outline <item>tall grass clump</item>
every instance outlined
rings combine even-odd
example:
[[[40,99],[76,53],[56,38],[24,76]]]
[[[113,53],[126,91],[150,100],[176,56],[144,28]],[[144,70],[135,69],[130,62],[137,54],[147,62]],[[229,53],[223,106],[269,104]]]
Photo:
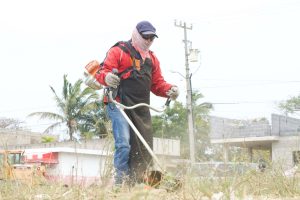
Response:
[[[210,168],[204,173],[200,175],[196,172],[192,170],[187,170],[180,178],[180,185],[177,187],[173,187],[172,178],[168,179],[164,179],[158,189],[147,187],[143,184],[138,184],[131,188],[123,188],[117,192],[110,187],[99,182],[91,185],[67,185],[61,182],[52,182],[46,180],[37,184],[28,184],[15,181],[1,181],[0,188],[0,199],[8,200],[13,199],[38,200],[45,199],[88,200],[95,199],[99,200],[103,199],[141,200],[139,199],[156,200],[160,199],[181,200],[198,200],[203,199],[207,200],[212,199],[218,200],[248,199],[295,199],[300,198],[300,179],[296,172],[291,176],[284,175],[284,170],[278,165],[269,165],[266,169],[262,171],[253,168],[243,171],[238,170],[237,168],[223,169]]]

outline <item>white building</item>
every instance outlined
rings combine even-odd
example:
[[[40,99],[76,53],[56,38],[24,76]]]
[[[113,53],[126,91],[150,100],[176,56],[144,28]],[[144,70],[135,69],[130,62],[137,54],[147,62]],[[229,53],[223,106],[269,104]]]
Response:
[[[105,175],[104,173],[106,168],[109,164],[108,162],[112,154],[107,151],[101,150],[80,149],[69,147],[55,147],[53,148],[47,148],[25,149],[24,155],[26,163],[41,163],[42,165],[46,165],[46,175],[49,179],[62,181],[67,184],[77,183],[82,184],[89,184],[93,182],[98,181]]]
[[[94,146],[95,141],[91,141],[92,145],[84,144],[80,145],[75,143],[69,143],[69,146],[59,146],[64,143],[57,143],[47,147],[38,147],[34,148],[27,146],[24,153],[25,163],[34,163],[46,165],[46,175],[49,179],[61,181],[67,184],[77,183],[84,185],[102,181],[113,176],[112,172],[113,160],[113,152],[109,149],[112,149],[110,145],[105,146],[97,145],[99,146]],[[153,147],[154,152],[159,158],[165,167],[174,167],[172,161],[171,163],[172,158],[178,158],[180,155],[180,144],[179,140],[154,138]],[[93,146],[95,148],[85,148]]]

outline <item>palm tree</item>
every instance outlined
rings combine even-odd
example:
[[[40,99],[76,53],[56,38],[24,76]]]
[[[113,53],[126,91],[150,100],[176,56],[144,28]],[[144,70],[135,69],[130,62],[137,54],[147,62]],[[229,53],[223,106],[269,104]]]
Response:
[[[107,125],[109,121],[104,111],[103,107],[103,103],[99,101],[95,102],[95,103],[97,107],[96,109],[91,110],[85,114],[81,116],[83,118],[79,121],[82,121],[82,123],[80,127],[79,128],[81,133],[87,138],[91,136],[96,135],[100,137],[105,137],[109,134],[108,133]]]
[[[67,75],[64,75],[63,78],[64,81],[63,86],[62,97],[59,97],[56,92],[52,86],[49,86],[54,94],[54,98],[60,113],[44,112],[38,112],[32,113],[28,116],[37,116],[41,119],[46,119],[55,120],[56,122],[49,126],[44,132],[48,133],[54,129],[54,128],[59,127],[64,124],[68,127],[68,133],[70,137],[70,140],[73,140],[73,135],[79,128],[83,121],[85,115],[94,109],[99,108],[96,104],[96,101],[100,98],[93,88],[86,87],[81,91],[81,85],[83,82],[81,79],[77,80],[73,86],[67,79]]]

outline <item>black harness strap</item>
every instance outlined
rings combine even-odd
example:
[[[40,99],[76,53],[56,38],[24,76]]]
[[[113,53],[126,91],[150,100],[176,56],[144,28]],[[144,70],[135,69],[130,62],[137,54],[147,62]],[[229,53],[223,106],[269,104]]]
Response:
[[[135,50],[131,44],[131,41],[128,41],[124,42],[118,42],[113,46],[117,46],[123,50],[124,52],[129,54],[133,63],[133,66],[129,67],[123,71],[119,73],[118,74],[119,77],[121,77],[126,73],[133,70],[137,70],[136,68],[136,64],[135,60],[139,60],[141,64],[142,63],[142,59],[140,54]]]

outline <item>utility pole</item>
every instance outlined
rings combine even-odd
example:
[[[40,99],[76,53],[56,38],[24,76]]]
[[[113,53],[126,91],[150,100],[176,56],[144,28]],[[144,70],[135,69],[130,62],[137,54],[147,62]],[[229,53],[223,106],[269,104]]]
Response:
[[[187,40],[187,29],[192,30],[192,26],[191,24],[188,28],[185,21],[182,25],[182,23],[181,20],[178,24],[176,20],[175,21],[175,26],[178,27],[183,28],[184,30],[184,41],[183,39],[185,50],[185,63],[186,77],[185,75],[186,83],[186,93],[187,91],[186,98],[186,103],[188,118],[188,125],[190,153],[190,159],[192,164],[195,163],[195,143],[193,122],[192,103],[192,97],[191,80],[191,76],[189,70],[189,59],[190,51],[189,53],[190,47],[188,49],[188,43],[191,44],[191,42]]]

